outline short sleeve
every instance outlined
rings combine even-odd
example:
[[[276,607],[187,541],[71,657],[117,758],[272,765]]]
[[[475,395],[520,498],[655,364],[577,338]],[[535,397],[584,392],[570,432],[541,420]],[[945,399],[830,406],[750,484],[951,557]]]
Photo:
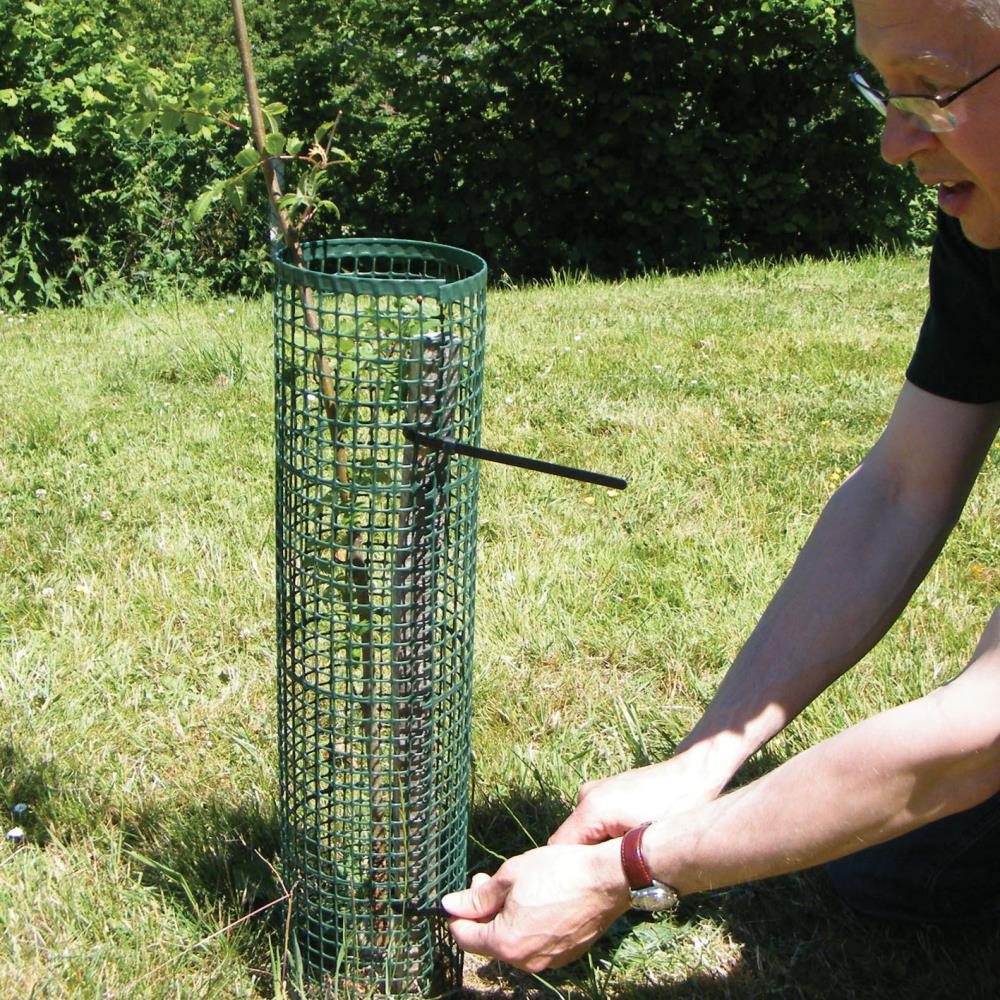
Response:
[[[937,233],[930,262],[930,301],[915,351],[906,373],[907,379],[921,389],[957,401],[980,403],[1000,401],[1000,251],[981,249],[970,243],[962,233],[958,221],[939,212]]]

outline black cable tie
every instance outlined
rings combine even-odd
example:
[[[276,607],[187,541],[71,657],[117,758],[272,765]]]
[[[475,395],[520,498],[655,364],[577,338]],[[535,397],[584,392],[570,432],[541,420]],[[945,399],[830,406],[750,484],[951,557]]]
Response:
[[[621,478],[540,460],[465,444],[447,436],[432,436],[410,428],[403,428],[403,435],[409,442],[441,452],[446,456],[454,454],[544,473],[613,489],[626,489],[627,481]]]
[[[403,901],[393,900],[388,902],[389,908],[395,913],[404,917],[439,918],[447,919],[453,916],[439,904],[422,906]]]

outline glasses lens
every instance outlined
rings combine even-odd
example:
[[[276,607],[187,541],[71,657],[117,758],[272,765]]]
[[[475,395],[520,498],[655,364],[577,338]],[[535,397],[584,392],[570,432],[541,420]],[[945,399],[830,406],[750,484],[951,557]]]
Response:
[[[944,132],[952,130],[957,123],[956,118],[946,109],[940,107],[933,101],[920,98],[900,97],[901,98],[890,98],[889,104],[905,114],[913,116],[921,128],[930,132]]]
[[[874,107],[884,115],[888,109],[885,101],[880,93],[870,86],[858,72],[853,72],[849,74],[849,79],[863,97]]]
[[[860,73],[856,71],[849,74],[849,79],[863,97],[883,115],[887,114],[887,106],[891,105],[902,113],[913,117],[919,128],[930,132],[946,132],[955,128],[958,120],[946,109],[940,107],[935,101],[920,97],[887,97],[867,83]]]

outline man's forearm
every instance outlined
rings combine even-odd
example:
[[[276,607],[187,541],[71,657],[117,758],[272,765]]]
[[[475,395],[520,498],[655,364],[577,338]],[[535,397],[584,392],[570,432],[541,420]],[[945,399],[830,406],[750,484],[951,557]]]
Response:
[[[981,642],[972,666],[957,680],[926,697],[873,718],[797,756],[774,771],[743,788],[654,822],[645,832],[641,849],[652,876],[684,894],[776,875],[826,862],[981,802],[1000,788],[1000,731],[995,706],[1000,703],[1000,611]],[[505,960],[533,971],[566,963],[582,953],[629,905],[629,891],[621,859],[621,840],[611,839],[589,845],[563,844],[541,848],[507,861],[493,877],[477,876],[469,890],[445,896],[444,904],[453,915],[451,931],[462,948]]]
[[[684,893],[757,879],[814,866],[902,834],[934,820],[975,805],[1000,790],[1000,734],[995,707],[1000,701],[1000,655],[995,651],[974,671],[921,699],[880,714],[800,754],[763,778],[685,813],[654,824],[644,837],[644,852],[655,875]]]
[[[887,630],[922,579],[956,521],[1000,424],[1000,405],[961,404],[935,396],[907,383],[899,394],[890,422],[862,465],[832,497],[789,574],[728,673],[706,713],[670,759],[582,785],[576,808],[550,838],[551,844],[594,843],[616,837],[641,822],[670,813],[680,813],[719,794],[742,763],[843,672],[859,660]]]
[[[861,468],[834,493],[782,586],[734,662],[702,719],[678,748],[678,753],[698,760],[698,765],[721,790],[744,760],[782,729],[803,707],[868,652],[898,616],[940,550],[958,514],[958,508],[935,520],[910,511],[887,493],[887,488]]]

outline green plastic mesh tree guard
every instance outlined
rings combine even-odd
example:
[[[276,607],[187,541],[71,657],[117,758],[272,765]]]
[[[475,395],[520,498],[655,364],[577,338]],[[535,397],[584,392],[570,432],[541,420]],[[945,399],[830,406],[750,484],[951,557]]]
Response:
[[[291,894],[291,923],[306,975],[325,995],[377,997],[434,996],[461,985],[461,957],[440,918],[412,913],[465,884],[478,476],[476,461],[410,444],[407,429],[479,443],[485,326],[486,264],[475,255],[450,247],[405,241],[335,240],[303,246],[305,268],[277,256],[274,304],[275,349],[279,780],[282,867]]]

